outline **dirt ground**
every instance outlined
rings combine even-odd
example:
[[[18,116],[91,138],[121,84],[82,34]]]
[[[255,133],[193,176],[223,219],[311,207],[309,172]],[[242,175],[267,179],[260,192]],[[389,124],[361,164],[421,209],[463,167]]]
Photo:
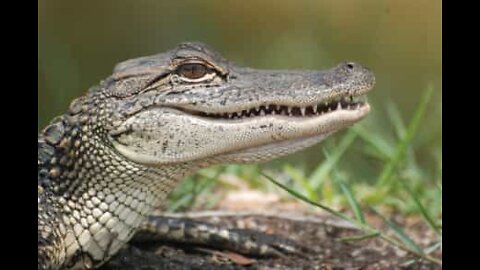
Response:
[[[213,250],[205,248],[190,248],[159,245],[150,247],[146,250],[131,246],[125,249],[106,266],[103,270],[124,269],[152,270],[163,269],[440,269],[440,267],[427,262],[418,261],[408,265],[404,265],[414,257],[407,253],[389,245],[380,239],[373,239],[350,242],[342,241],[338,239],[346,236],[358,235],[359,232],[348,224],[331,218],[318,216],[312,217],[293,214],[289,217],[285,213],[276,218],[272,215],[261,215],[239,214],[235,216],[223,215],[219,212],[220,217],[207,217],[215,213],[210,213],[204,217],[198,219],[229,226],[248,228],[284,236],[308,247],[313,251],[303,257],[291,255],[279,258],[252,258],[238,254]],[[419,227],[416,236],[424,234]]]
[[[267,196],[254,197],[254,200],[242,203],[240,197],[235,197],[232,204],[227,199],[218,205],[221,210],[186,213],[177,216],[196,219],[228,227],[249,229],[282,236],[290,239],[307,247],[311,251],[298,255],[288,255],[281,257],[258,258],[225,251],[214,250],[204,247],[193,247],[169,246],[161,244],[146,247],[130,246],[124,249],[101,269],[106,270],[126,270],[193,269],[349,269],[441,269],[441,266],[416,259],[410,254],[393,246],[378,238],[356,241],[341,241],[342,237],[361,235],[362,233],[348,223],[330,215],[311,209],[300,203],[283,203]],[[435,236],[421,218],[405,218],[395,216],[395,220],[418,245],[425,247],[432,245],[435,240]],[[366,215],[368,224],[387,232],[387,228],[375,215]],[[432,256],[436,258],[441,258],[441,250],[437,250]],[[253,213],[250,209],[257,209]]]

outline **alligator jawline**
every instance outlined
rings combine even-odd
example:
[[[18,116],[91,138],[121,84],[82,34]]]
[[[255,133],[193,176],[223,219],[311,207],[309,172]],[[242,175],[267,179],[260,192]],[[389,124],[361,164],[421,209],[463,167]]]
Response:
[[[341,110],[358,110],[362,107],[366,106],[365,96],[361,96],[357,97],[347,97],[317,104],[303,107],[295,106],[277,105],[273,104],[265,106],[264,105],[236,112],[215,113],[201,112],[203,111],[188,110],[181,108],[178,109],[188,114],[205,118],[221,120],[227,120],[244,119],[256,117],[276,115],[279,116],[300,118],[320,116],[324,114]]]

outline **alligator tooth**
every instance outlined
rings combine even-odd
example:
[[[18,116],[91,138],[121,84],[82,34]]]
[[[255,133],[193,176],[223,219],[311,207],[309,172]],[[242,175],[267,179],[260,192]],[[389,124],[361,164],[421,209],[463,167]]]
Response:
[[[338,102],[337,105],[337,110],[338,110],[342,109],[341,102]]]
[[[328,112],[329,112],[333,109],[331,107],[328,107]]]
[[[287,112],[289,116],[291,116],[292,108],[291,107],[287,107]]]
[[[260,116],[265,116],[265,111],[263,110],[260,111]]]
[[[300,108],[302,116],[305,116],[306,109],[307,108],[304,107]]]
[[[281,114],[282,112],[282,110],[280,106],[275,106],[275,109],[272,111],[276,114]]]
[[[312,106],[313,113],[316,114],[317,112],[317,106]]]

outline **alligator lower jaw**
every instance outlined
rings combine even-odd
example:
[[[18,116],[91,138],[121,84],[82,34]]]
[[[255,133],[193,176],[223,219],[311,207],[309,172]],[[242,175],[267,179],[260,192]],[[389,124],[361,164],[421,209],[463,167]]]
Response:
[[[217,161],[220,163],[225,162],[240,163],[261,162],[265,162],[275,158],[281,157],[301,150],[314,145],[320,142],[330,135],[332,133],[327,133],[309,137],[280,141],[258,146],[221,154],[212,158],[213,161]]]
[[[234,112],[217,112],[213,113],[200,111],[187,110],[179,109],[184,112],[191,115],[212,120],[237,121],[254,119],[261,117],[272,116],[295,119],[295,120],[312,118],[341,111],[359,111],[368,110],[368,104],[366,101],[366,95],[355,97],[350,96],[337,99],[312,105],[297,106],[293,105],[280,105],[276,104],[264,105]]]

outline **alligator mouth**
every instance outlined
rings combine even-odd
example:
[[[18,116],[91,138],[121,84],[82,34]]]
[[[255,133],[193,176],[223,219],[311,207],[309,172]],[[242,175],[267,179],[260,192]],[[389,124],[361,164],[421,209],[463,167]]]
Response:
[[[331,133],[351,125],[366,116],[370,109],[365,97],[360,95],[356,96],[346,95],[327,99],[300,106],[300,102],[288,107],[289,102],[255,106],[251,104],[229,112],[213,113],[177,106],[161,106],[142,111],[132,116],[115,129],[110,132],[114,146],[119,152],[136,162],[154,166],[162,164],[191,161],[215,156],[215,160],[236,162],[268,160],[273,157],[280,156],[299,150],[319,142]],[[158,119],[158,128],[142,124],[153,119]],[[176,135],[181,128],[190,125],[195,127],[193,132],[186,131]],[[167,148],[167,142],[176,142],[180,150]],[[228,136],[229,140],[224,140],[222,136]],[[191,132],[195,136],[185,136]],[[145,141],[151,142],[147,147]]]
[[[309,105],[302,107],[298,106],[280,105],[275,104],[263,105],[235,112],[215,113],[187,110],[186,112],[192,115],[213,119],[226,120],[245,119],[264,116],[280,116],[300,118],[320,116],[325,114],[342,110],[349,110],[353,111],[361,109],[363,107],[367,106],[366,95],[362,95],[360,96],[352,96],[342,97],[323,102],[313,105]]]

